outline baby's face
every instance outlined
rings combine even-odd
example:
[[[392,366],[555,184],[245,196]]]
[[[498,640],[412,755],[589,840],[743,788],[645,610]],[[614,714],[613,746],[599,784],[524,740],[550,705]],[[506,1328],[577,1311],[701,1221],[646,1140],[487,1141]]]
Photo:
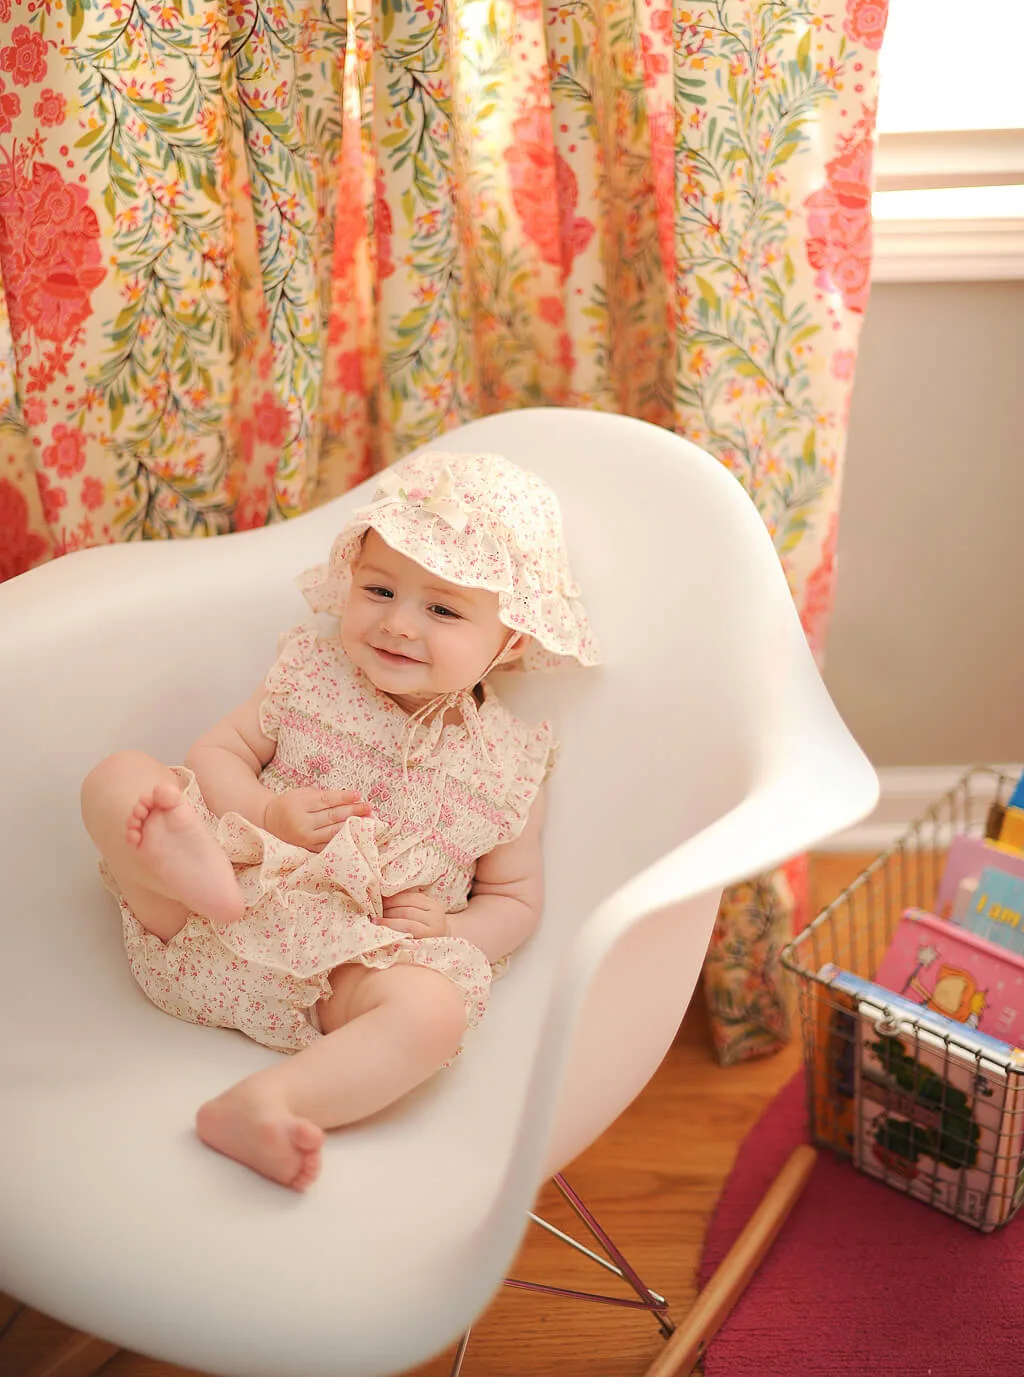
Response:
[[[510,636],[509,630],[498,619],[498,594],[484,590],[459,587],[440,578],[391,548],[373,529],[368,531],[353,570],[352,588],[341,619],[341,643],[351,659],[377,687],[410,710],[441,694],[474,687]]]

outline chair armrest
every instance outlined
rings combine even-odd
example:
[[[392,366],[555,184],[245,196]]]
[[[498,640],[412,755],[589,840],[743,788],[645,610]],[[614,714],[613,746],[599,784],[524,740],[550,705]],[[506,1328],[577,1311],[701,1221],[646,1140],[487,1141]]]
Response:
[[[723,888],[766,870],[813,846],[867,814],[878,800],[877,774],[840,721],[822,687],[827,731],[808,730],[805,717],[800,741],[791,739],[781,770],[767,771],[735,807],[629,880],[596,907],[568,948],[553,984],[503,1196],[513,1207],[493,1227],[508,1230],[510,1257],[522,1232],[518,1217],[529,1208],[541,1182],[567,1160],[583,1149],[628,1105],[660,1064],[675,1034],[698,977]],[[594,1065],[607,1067],[608,1099],[593,1132],[567,1123],[594,1099]],[[642,1023],[636,1019],[637,1001],[616,997],[611,988],[639,984],[650,993]],[[573,1078],[591,1068],[585,1096],[571,1094]],[[632,1061],[627,1071],[617,1065],[624,1057]]]

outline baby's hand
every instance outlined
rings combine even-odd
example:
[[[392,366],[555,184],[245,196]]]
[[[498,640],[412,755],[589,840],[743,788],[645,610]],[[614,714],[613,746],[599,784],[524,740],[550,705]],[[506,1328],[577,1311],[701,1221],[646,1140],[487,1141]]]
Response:
[[[444,906],[438,901],[420,891],[411,889],[389,897],[384,897],[382,901],[383,913],[381,923],[398,931],[417,938],[449,936],[448,916]]]
[[[360,800],[358,793],[350,790],[326,790],[314,787],[300,787],[278,794],[268,803],[263,820],[264,828],[286,842],[317,853],[325,847],[349,817],[368,817],[372,815],[371,805]]]

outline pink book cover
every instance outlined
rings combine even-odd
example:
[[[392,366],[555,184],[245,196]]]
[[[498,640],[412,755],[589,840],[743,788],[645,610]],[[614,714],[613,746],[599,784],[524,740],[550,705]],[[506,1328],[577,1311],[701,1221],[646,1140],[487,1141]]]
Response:
[[[958,887],[965,878],[977,879],[986,867],[993,866],[1024,879],[1024,855],[1004,849],[987,840],[959,833],[951,842],[936,901],[936,912],[940,918],[950,918]]]
[[[919,909],[907,909],[902,916],[893,939],[874,977],[876,983],[948,1018],[1009,1043],[1024,1042],[1024,958]]]

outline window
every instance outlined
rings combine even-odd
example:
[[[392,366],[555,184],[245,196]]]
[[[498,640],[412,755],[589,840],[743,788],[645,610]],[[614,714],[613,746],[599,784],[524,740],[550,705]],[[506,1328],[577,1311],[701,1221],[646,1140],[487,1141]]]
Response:
[[[1024,7],[1019,0],[986,0],[983,5],[964,4],[964,0],[890,0],[889,15],[880,57],[881,83],[878,129],[884,133],[955,130],[1013,129],[1024,124],[1024,98],[1020,78],[1020,62],[1024,44]]]
[[[888,24],[880,56],[879,140],[874,203],[876,226],[875,280],[916,280],[1024,277],[1024,94],[1019,75],[1020,56],[1024,49],[1024,3],[1020,0],[989,0],[976,11],[959,0],[890,0]]]

